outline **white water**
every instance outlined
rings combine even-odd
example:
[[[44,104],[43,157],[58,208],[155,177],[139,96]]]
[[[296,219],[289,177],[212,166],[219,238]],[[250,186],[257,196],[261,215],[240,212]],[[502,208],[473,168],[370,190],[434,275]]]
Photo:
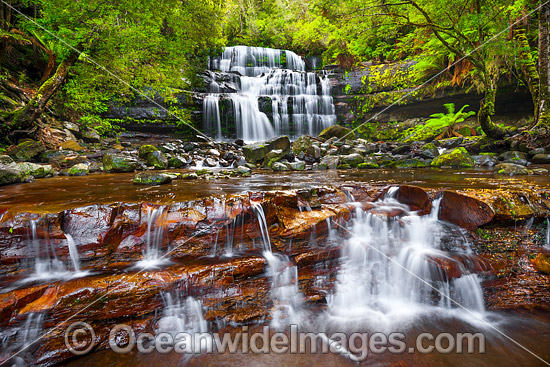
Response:
[[[169,333],[174,337],[175,341],[187,347],[183,350],[188,354],[200,353],[212,347],[212,337],[209,333],[208,322],[204,319],[202,305],[201,301],[189,296],[184,298],[179,291],[162,293],[164,304],[164,309],[162,318],[157,323],[156,333]]]
[[[305,62],[298,56],[290,51],[252,47],[238,46],[226,48],[221,59],[214,59],[211,63],[211,68],[227,72],[240,73],[234,77],[238,78],[238,92],[219,95],[219,85],[214,82],[210,87],[211,95],[205,97],[203,108],[203,121],[205,130],[218,138],[222,128],[222,120],[234,120],[236,137],[249,142],[264,140],[283,134],[296,137],[306,134],[315,135],[336,122],[335,110],[330,92],[330,82],[327,75],[319,75],[305,72]],[[221,116],[219,104],[221,96],[228,99],[232,107],[231,116]],[[258,101],[262,97],[268,97],[265,101],[271,101],[272,121],[260,109]],[[226,130],[231,130],[228,123]]]
[[[468,244],[464,237],[456,234],[451,236],[447,228],[437,219],[440,199],[435,201],[431,215],[420,217],[409,211],[408,207],[396,201],[396,190],[389,190],[385,198],[375,204],[376,211],[388,212],[393,209],[400,209],[409,213],[399,219],[388,218],[382,214],[365,213],[358,206],[349,230],[352,235],[344,245],[341,254],[341,269],[338,274],[335,290],[328,298],[328,311],[331,322],[338,324],[352,324],[361,323],[382,330],[405,325],[421,314],[449,314],[472,318],[471,313],[482,316],[484,312],[483,296],[478,276],[469,272],[459,261],[452,258],[450,253],[442,249],[442,240],[451,241],[455,256],[466,256],[470,253]],[[460,270],[461,276],[452,280],[430,259],[441,259],[455,264]]]
[[[147,224],[147,229],[145,235],[145,249],[143,252],[143,259],[136,263],[136,266],[142,268],[154,268],[166,263],[170,263],[169,259],[163,257],[164,255],[161,250],[161,246],[163,245],[164,237],[164,227],[163,218],[165,207],[163,206],[157,208],[148,208],[145,216],[145,220]]]
[[[73,238],[70,234],[65,234],[67,241],[69,250],[69,254],[73,265],[73,268],[75,272],[79,272],[80,270],[80,264],[79,257],[77,249],[75,242]]]
[[[546,239],[544,247],[545,248],[549,250],[550,250],[550,218],[547,218],[546,220],[547,224]]]
[[[42,332],[45,313],[29,313],[24,322],[18,326],[7,328],[0,330],[0,361],[4,359],[1,357],[7,357],[30,346],[35,343]],[[32,353],[32,349],[28,349],[17,356],[12,358],[11,363],[12,366],[25,366],[28,364],[23,357]]]

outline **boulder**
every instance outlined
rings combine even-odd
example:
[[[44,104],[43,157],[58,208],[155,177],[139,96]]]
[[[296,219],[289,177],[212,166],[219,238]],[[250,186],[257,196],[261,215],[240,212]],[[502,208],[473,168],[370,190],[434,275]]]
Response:
[[[345,137],[345,139],[355,139],[356,137],[354,132],[350,129],[337,124],[335,124],[323,130],[319,135],[319,139],[326,140],[335,137],[338,139],[341,139]]]
[[[352,154],[340,156],[340,164],[346,165],[346,164],[350,166],[351,167],[357,167],[359,164],[364,162],[364,157],[359,154],[354,153],[356,154]]]
[[[510,163],[500,163],[494,167],[494,171],[499,174],[508,175],[512,176],[515,175],[527,175],[531,172],[528,169],[521,165]]]
[[[26,141],[21,143],[11,148],[7,151],[7,155],[11,157],[16,161],[22,162],[23,161],[30,161],[34,158],[38,157],[41,153],[45,151],[44,146],[39,142],[31,140]]]
[[[455,167],[468,168],[473,167],[475,163],[473,159],[466,150],[465,148],[461,147],[456,148],[449,152],[445,152],[431,161],[431,166],[437,166],[435,167],[446,166]]]
[[[85,176],[89,174],[89,165],[88,165],[84,163],[80,163],[73,166],[68,169],[68,174],[71,176]]]
[[[505,163],[512,163],[516,164],[525,165],[527,164],[527,154],[519,151],[509,151],[502,153],[498,158]]]
[[[321,157],[321,153],[320,148],[316,145],[311,145],[307,150],[305,153],[305,158],[308,163],[318,162]]]
[[[12,158],[10,156],[6,155],[0,155],[0,164],[7,165],[13,164],[14,162]]]
[[[442,148],[448,149],[452,149],[458,147],[463,141],[463,137],[458,137],[456,138],[452,138],[436,140],[435,143],[438,146]]]
[[[297,171],[301,171],[305,170],[305,163],[300,161],[296,161],[296,162],[289,163],[288,166],[293,170]]]
[[[421,188],[416,186],[408,185],[403,185],[399,187],[397,198],[398,201],[409,206],[413,210],[421,210],[425,213],[429,213],[431,209],[431,202],[426,192]]]
[[[471,157],[475,160],[474,161],[476,166],[493,167],[498,164],[498,161],[492,157],[487,155],[476,155]]]
[[[367,159],[365,162],[361,163],[357,166],[357,168],[362,169],[374,169],[379,168],[379,166],[377,162],[375,160],[371,159]]]
[[[284,150],[279,149],[275,149],[267,153],[264,160],[264,164],[268,167],[271,167],[273,163],[280,161],[283,158],[288,154],[282,151]]]
[[[531,158],[532,163],[539,164],[550,164],[550,154],[538,154],[534,155],[532,159]]]
[[[251,169],[247,167],[243,166],[239,166],[236,171],[239,175],[244,176],[250,176],[251,174]]]
[[[138,152],[138,156],[141,158],[145,160],[147,159],[149,154],[153,152],[158,150],[157,148],[151,145],[143,145],[139,147]]]
[[[80,135],[83,141],[89,143],[98,143],[102,140],[101,139],[100,135],[93,129],[87,129],[80,132]]]
[[[17,165],[22,172],[24,176],[32,176],[36,178],[42,178],[55,175],[54,168],[50,165],[42,165],[33,163],[25,162],[22,163],[18,163]]]
[[[243,147],[243,154],[247,162],[252,164],[256,164],[256,163],[264,160],[265,158],[266,152],[266,148],[263,144],[257,143],[253,144],[247,145]]]
[[[286,136],[279,136],[266,141],[262,144],[266,147],[266,153],[267,153],[273,150],[282,150],[283,153],[287,154],[290,152],[291,146],[290,139]]]
[[[160,151],[156,150],[148,154],[147,159],[147,165],[150,166],[154,167],[156,169],[166,169],[168,166],[168,160],[164,154]]]
[[[138,161],[134,158],[128,155],[113,153],[106,153],[103,157],[103,164],[105,172],[131,172],[135,171],[138,167]]]
[[[319,164],[319,167],[323,168],[332,169],[336,169],[338,166],[340,161],[340,157],[332,155],[328,156],[326,156],[322,158]]]
[[[60,147],[64,150],[71,150],[77,152],[84,150],[84,148],[74,140],[72,139],[70,139],[60,144],[59,147]]]
[[[433,159],[439,156],[439,152],[436,146],[432,143],[428,143],[421,147],[418,153],[418,155],[422,158],[429,159]]]
[[[163,173],[147,172],[139,172],[134,176],[133,181],[134,184],[143,185],[158,185],[171,183],[172,179],[171,175]]]
[[[205,158],[203,162],[204,166],[211,167],[216,167],[218,164],[217,160],[213,158]]]
[[[544,253],[538,253],[535,258],[531,258],[530,260],[535,270],[542,273],[550,275],[550,254]]]
[[[184,168],[188,166],[187,158],[186,160],[184,157],[178,156],[172,156],[168,161],[168,166],[174,168]]]
[[[20,183],[23,181],[24,175],[21,169],[17,165],[13,164],[0,164],[0,185],[7,185],[16,183]]]
[[[292,143],[292,150],[295,155],[297,155],[300,153],[304,153],[310,148],[314,141],[312,137],[306,135],[302,135],[304,136],[301,136],[296,140]]]
[[[286,165],[285,164],[278,162],[276,162],[271,165],[271,169],[274,171],[288,171],[291,169]]]
[[[473,197],[461,194],[453,191],[445,190],[442,195],[440,206],[439,219],[453,223],[461,227],[471,231],[475,230],[478,227],[491,221],[495,215],[495,213],[491,206],[484,202]]]

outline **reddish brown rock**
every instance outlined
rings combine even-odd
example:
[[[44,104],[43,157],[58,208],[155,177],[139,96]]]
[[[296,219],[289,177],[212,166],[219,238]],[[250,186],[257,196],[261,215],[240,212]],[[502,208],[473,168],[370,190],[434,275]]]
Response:
[[[550,275],[550,254],[544,253],[538,253],[535,258],[530,258],[530,260],[533,266],[533,268],[539,272]]]
[[[421,188],[416,186],[408,185],[403,185],[399,187],[397,199],[400,202],[407,205],[414,211],[421,211],[421,214],[428,214],[431,210],[431,202],[426,192]]]
[[[439,219],[447,221],[466,229],[472,231],[478,227],[491,221],[495,214],[492,208],[486,203],[477,199],[452,191],[444,190],[440,206]]]

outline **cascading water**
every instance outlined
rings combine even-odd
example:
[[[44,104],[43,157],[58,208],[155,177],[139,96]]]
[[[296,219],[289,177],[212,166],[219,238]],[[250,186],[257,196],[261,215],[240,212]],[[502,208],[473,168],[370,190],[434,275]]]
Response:
[[[341,258],[341,269],[338,274],[335,292],[328,297],[328,313],[333,322],[356,322],[360,320],[379,329],[388,328],[411,320],[416,315],[426,312],[463,312],[462,307],[481,316],[484,311],[484,301],[479,279],[476,274],[472,274],[458,258],[471,256],[468,244],[462,232],[457,228],[451,228],[436,218],[440,200],[435,200],[431,215],[419,217],[405,205],[399,203],[395,198],[396,190],[390,190],[383,200],[376,202],[373,211],[365,212],[358,205],[349,231],[352,235],[342,249]],[[459,269],[460,275],[446,273],[438,262],[446,262]],[[400,218],[388,216],[391,211],[402,211],[407,214]]]
[[[298,276],[297,267],[292,265],[288,257],[281,254],[273,254],[271,247],[271,243],[264,211],[262,205],[253,203],[252,207],[257,217],[262,238],[263,257],[268,261],[268,275],[271,280],[271,298],[274,304],[271,316],[272,318],[272,326],[276,328],[282,328],[291,324],[298,324],[301,317],[303,298],[298,287]]]
[[[205,130],[212,136],[218,138],[222,136],[240,138],[246,141],[260,141],[282,134],[297,137],[304,134],[315,135],[336,122],[336,117],[333,101],[330,95],[330,83],[328,76],[305,71],[305,61],[293,52],[255,47],[238,46],[226,48],[221,58],[211,59],[210,70],[219,70],[223,73],[230,73],[229,79],[235,79],[234,86],[236,93],[219,94],[220,86],[214,79],[210,84],[210,94],[205,97],[203,105],[203,121]],[[224,100],[230,102],[220,108]]]
[[[12,353],[24,350],[24,353],[13,358],[12,362],[12,366],[25,366],[29,365],[25,361],[25,354],[31,354],[32,350],[27,350],[27,348],[37,341],[43,329],[44,313],[29,313],[24,322],[20,325],[0,330],[0,361],[4,360],[5,357],[9,357]]]
[[[550,218],[547,218],[546,220],[547,224],[546,239],[544,247],[549,250],[550,250]]]
[[[172,335],[179,344],[187,346],[187,350],[183,351],[191,354],[198,354],[212,347],[212,338],[209,332],[208,322],[204,319],[202,306],[202,302],[190,296],[184,298],[178,290],[171,292],[166,292],[162,294],[164,305],[163,317],[157,323],[156,333],[168,333]]]
[[[169,262],[169,259],[163,259],[161,248],[164,238],[164,228],[163,215],[166,208],[162,206],[158,208],[148,208],[146,212],[145,218],[147,225],[147,229],[145,235],[145,249],[143,252],[143,258],[135,265],[142,268],[153,268],[159,265],[163,262]]]

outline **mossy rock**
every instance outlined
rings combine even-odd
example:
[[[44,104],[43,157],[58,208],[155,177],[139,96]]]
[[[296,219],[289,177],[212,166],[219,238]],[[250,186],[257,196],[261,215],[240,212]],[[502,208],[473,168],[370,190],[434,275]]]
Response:
[[[339,164],[337,167],[337,169],[351,169],[352,167],[348,164]]]
[[[299,153],[303,153],[305,154],[311,146],[315,140],[311,137],[306,135],[302,135],[304,136],[301,136],[296,140],[292,143],[292,150],[294,154],[298,155]]]
[[[266,149],[265,145],[257,143],[256,144],[252,144],[244,146],[243,149],[243,154],[245,158],[245,159],[248,163],[255,164],[258,162],[263,161],[265,158],[266,153]]]
[[[73,166],[68,169],[68,174],[71,176],[85,176],[89,174],[89,165],[82,163],[80,163]]]
[[[343,165],[348,165],[351,167],[357,167],[359,164],[364,162],[364,158],[362,155],[354,153],[355,154],[352,154],[340,156],[340,163]]]
[[[34,158],[40,155],[45,149],[43,145],[39,142],[31,140],[26,140],[28,141],[23,142],[12,148],[7,151],[7,155],[11,157],[16,161],[22,162],[23,161],[30,161]]]
[[[194,172],[199,176],[207,175],[211,175],[214,173],[211,170],[207,169],[201,169]]]
[[[336,124],[325,129],[320,133],[318,137],[323,140],[327,140],[333,137],[340,139],[344,138],[349,139],[355,139],[356,137],[355,133],[350,129],[340,125]]]
[[[418,159],[408,159],[400,161],[395,162],[394,168],[420,168],[429,167],[431,163]]]
[[[25,162],[22,163],[18,163],[17,165],[21,170],[25,176],[32,176],[36,178],[42,178],[55,175],[54,168],[50,165],[42,165],[33,163]]]
[[[288,152],[284,152],[284,151],[280,149],[276,149],[267,153],[264,160],[264,164],[268,167],[271,167],[272,164],[279,161],[280,160],[288,154]]]
[[[158,150],[157,148],[151,145],[143,145],[142,147],[141,145],[138,151],[138,156],[143,159],[146,160],[149,154],[153,152]]]
[[[147,159],[147,165],[150,166],[154,167],[156,169],[166,169],[168,166],[168,160],[164,154],[160,151],[156,150],[148,154]]]
[[[23,182],[25,176],[21,170],[18,166],[14,164],[10,164],[6,165],[4,164],[0,164],[0,186],[5,185]]]
[[[133,181],[134,184],[143,185],[158,185],[167,184],[172,182],[172,176],[168,174],[163,173],[145,172],[140,172],[134,176]]]
[[[376,162],[372,161],[367,161],[369,162],[364,162],[359,164],[357,167],[360,169],[374,169],[379,168],[379,166]]]
[[[301,171],[305,170],[305,163],[300,161],[296,161],[298,162],[293,162],[288,164],[289,167],[293,170],[297,171]]]
[[[431,166],[439,167],[444,166],[465,168],[469,168],[474,167],[475,163],[473,159],[466,150],[466,149],[462,147],[458,147],[449,152],[445,152],[436,158],[431,162]]]
[[[135,171],[138,167],[138,161],[134,158],[130,156],[121,154],[110,153],[106,153],[103,158],[103,164],[105,172],[131,172]]]

